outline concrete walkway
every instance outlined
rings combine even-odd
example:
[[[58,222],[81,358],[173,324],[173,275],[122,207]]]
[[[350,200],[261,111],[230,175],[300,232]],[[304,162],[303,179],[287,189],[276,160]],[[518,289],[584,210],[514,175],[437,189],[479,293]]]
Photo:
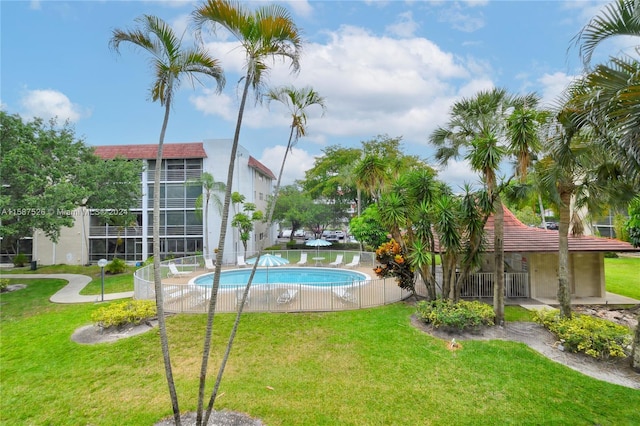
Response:
[[[95,295],[79,295],[80,291],[93,280],[89,276],[74,274],[0,274],[0,278],[25,279],[62,279],[68,281],[67,285],[50,297],[50,301],[54,303],[66,304],[83,303],[95,303],[101,301],[101,294]],[[133,291],[128,292],[112,293],[104,294],[104,300],[107,301],[133,297]]]

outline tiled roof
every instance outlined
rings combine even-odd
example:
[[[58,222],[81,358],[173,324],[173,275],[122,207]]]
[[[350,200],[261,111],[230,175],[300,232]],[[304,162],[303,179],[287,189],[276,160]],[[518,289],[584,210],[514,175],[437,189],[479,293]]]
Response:
[[[101,146],[95,147],[95,154],[103,159],[111,159],[119,156],[128,159],[145,159],[149,160],[156,159],[158,144],[145,144],[143,145],[123,145]],[[163,159],[207,158],[202,142],[198,143],[167,143],[163,144]]]
[[[559,233],[555,230],[549,230],[526,226],[518,220],[512,212],[505,207],[504,212],[504,252],[559,252]],[[568,235],[569,252],[625,252],[640,251],[640,248],[635,248],[629,243],[613,239],[588,236],[576,236]],[[485,225],[485,251],[493,252],[494,226],[494,219],[492,214]]]
[[[275,180],[275,176],[272,171],[263,164],[254,158],[255,157],[249,156],[248,166],[254,168],[273,180]]]

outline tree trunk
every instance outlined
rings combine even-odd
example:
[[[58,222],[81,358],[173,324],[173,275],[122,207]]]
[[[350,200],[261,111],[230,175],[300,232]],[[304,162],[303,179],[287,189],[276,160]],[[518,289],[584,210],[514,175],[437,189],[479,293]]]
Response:
[[[640,373],[640,312],[637,317],[638,323],[635,330],[633,342],[632,346],[631,363],[632,368],[636,371]]]
[[[154,284],[160,339],[166,376],[176,425],[181,426],[179,405],[173,377],[169,349],[164,310],[164,305],[160,267],[160,241],[159,237],[160,229],[160,180],[162,169],[162,161],[163,143],[169,117],[171,102],[170,94],[165,104],[166,105],[165,114],[158,146],[154,178],[153,201],[153,223],[152,234],[153,246]]]
[[[570,215],[570,202],[571,194],[565,191],[560,194],[561,203],[560,208],[560,217],[558,229],[559,239],[558,266],[558,291],[557,296],[560,307],[561,318],[571,318],[571,304],[570,287],[569,257],[568,238]]]
[[[493,302],[497,325],[504,325],[504,236],[504,212],[500,196],[497,194],[494,203],[495,207],[494,216],[494,248],[495,262],[494,266],[495,270]]]
[[[200,380],[196,421],[197,425],[207,424],[215,401],[228,355],[226,353],[219,371],[209,402],[205,416],[203,421],[204,394],[209,357],[210,357],[213,326],[217,301],[217,295],[219,287],[223,254],[226,237],[231,199],[231,193],[237,150],[239,144],[240,130],[251,78],[250,70],[245,77],[245,84],[240,104],[231,152],[226,185],[225,198],[223,207],[216,265],[213,282],[212,295],[210,302],[203,348],[203,352],[200,375]],[[243,302],[246,297],[246,292],[243,298]]]

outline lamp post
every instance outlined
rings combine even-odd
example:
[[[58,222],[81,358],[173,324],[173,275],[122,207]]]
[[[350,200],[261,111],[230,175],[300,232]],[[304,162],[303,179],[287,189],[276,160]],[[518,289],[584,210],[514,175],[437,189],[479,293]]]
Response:
[[[109,262],[105,259],[101,259],[98,261],[98,265],[101,269],[101,301],[104,301],[104,268],[107,264]]]

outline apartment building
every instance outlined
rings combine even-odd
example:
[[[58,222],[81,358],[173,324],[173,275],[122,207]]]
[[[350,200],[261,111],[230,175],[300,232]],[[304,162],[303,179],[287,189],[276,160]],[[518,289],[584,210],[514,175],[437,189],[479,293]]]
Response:
[[[135,222],[122,226],[115,226],[105,223],[100,217],[79,209],[73,215],[77,218],[73,227],[63,229],[58,243],[54,243],[40,232],[33,236],[33,258],[40,264],[82,264],[93,263],[102,258],[110,259],[117,257],[130,262],[142,262],[153,254],[152,236],[153,216],[153,184],[156,171],[161,173],[160,200],[160,250],[163,258],[170,256],[179,257],[203,252],[205,241],[205,228],[207,229],[210,252],[217,247],[221,222],[221,212],[210,202],[207,218],[203,217],[205,211],[196,209],[196,200],[203,192],[202,186],[195,183],[205,171],[210,173],[217,182],[226,182],[229,162],[235,160],[233,190],[245,196],[245,202],[254,203],[258,210],[266,211],[269,196],[272,192],[275,177],[269,169],[257,160],[243,147],[239,145],[235,158],[230,158],[232,139],[212,139],[193,143],[163,143],[163,159],[158,168],[156,162],[157,144],[97,146],[95,154],[107,160],[119,156],[124,158],[142,160],[144,167],[140,177],[142,197],[132,211],[136,217]],[[224,263],[234,263],[237,253],[243,253],[244,248],[237,229],[230,226],[234,210],[232,206],[225,242]],[[248,242],[248,252],[257,250],[260,245],[268,245],[275,237],[274,231],[265,224],[260,222],[254,224],[254,230]],[[224,200],[224,193],[219,193],[220,200]]]

